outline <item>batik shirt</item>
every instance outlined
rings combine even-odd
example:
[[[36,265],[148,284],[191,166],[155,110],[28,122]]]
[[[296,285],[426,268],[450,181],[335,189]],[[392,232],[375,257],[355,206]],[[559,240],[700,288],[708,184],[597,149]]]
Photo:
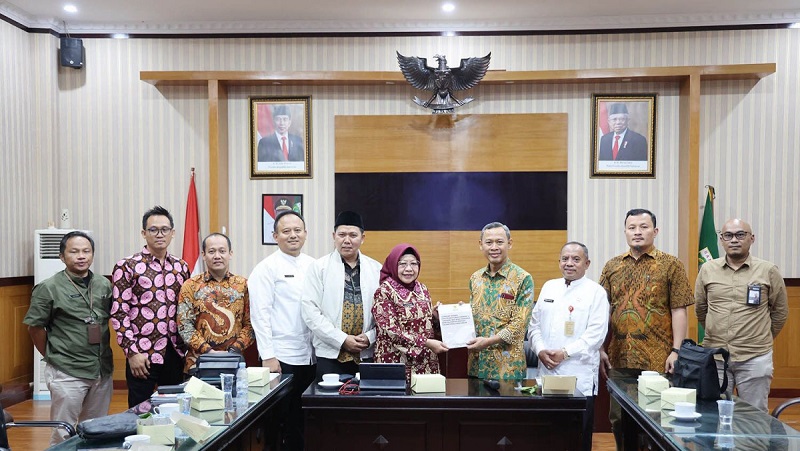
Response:
[[[611,309],[611,340],[607,351],[612,367],[662,371],[673,346],[672,309],[685,307],[694,303],[685,268],[676,257],[653,248],[636,259],[628,252],[609,260],[603,270],[599,282],[607,291]]]
[[[343,302],[341,330],[347,334],[357,336],[361,334],[363,329],[363,313],[364,313],[360,283],[360,263],[353,268],[342,259],[345,271],[345,278]],[[346,362],[353,361],[359,364],[360,360],[360,354],[355,354],[345,351],[343,347],[337,359],[340,362]]]
[[[243,277],[227,273],[222,281],[218,281],[208,272],[188,279],[181,289],[178,311],[178,324],[180,335],[188,347],[184,369],[186,373],[193,366],[198,356],[213,350],[224,351],[233,348],[240,353],[252,344],[254,337],[254,332],[251,326],[247,280]]]
[[[163,364],[167,347],[170,342],[180,356],[184,355],[184,344],[178,333],[176,320],[178,295],[183,284],[190,276],[188,265],[182,260],[167,253],[163,262],[154,257],[145,246],[141,252],[119,261],[115,266],[112,273],[112,290],[111,323],[117,334],[117,341],[127,358],[139,353],[148,354],[150,362],[156,364]]]
[[[377,337],[375,345],[375,363],[406,363],[407,380],[411,374],[439,374],[439,365],[437,355],[425,345],[427,340],[434,338],[434,325],[430,295],[426,286],[419,282],[415,282],[414,289],[410,290],[389,277],[382,282],[375,295],[372,311],[377,327]]]
[[[503,341],[478,352],[470,352],[468,362],[468,375],[484,379],[525,379],[527,370],[523,347],[523,343],[534,301],[534,281],[529,273],[507,260],[494,276],[490,276],[488,265],[472,274],[469,281],[470,299],[477,336],[487,338],[497,334]]]

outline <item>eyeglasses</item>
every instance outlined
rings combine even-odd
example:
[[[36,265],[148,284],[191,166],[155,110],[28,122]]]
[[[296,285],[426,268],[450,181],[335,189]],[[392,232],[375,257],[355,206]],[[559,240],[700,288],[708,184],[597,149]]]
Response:
[[[731,241],[735,236],[737,240],[742,240],[746,238],[750,233],[751,232],[740,231],[739,232],[733,233],[728,232],[720,234],[720,238],[724,241]]]
[[[149,234],[153,236],[157,236],[160,234],[165,236],[173,230],[174,229],[170,227],[166,227],[158,228],[153,227],[146,229]]]
[[[418,268],[419,266],[419,262],[415,261],[408,262],[402,261],[398,263],[398,267],[401,268],[409,267],[414,268]]]

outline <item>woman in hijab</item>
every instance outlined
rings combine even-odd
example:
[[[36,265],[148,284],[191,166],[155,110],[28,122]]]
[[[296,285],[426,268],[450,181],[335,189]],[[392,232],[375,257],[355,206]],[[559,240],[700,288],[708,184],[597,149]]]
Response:
[[[405,363],[407,380],[412,373],[419,374],[440,373],[437,354],[449,350],[441,341],[435,339],[434,329],[438,329],[438,319],[434,319],[434,310],[427,287],[417,280],[420,269],[420,259],[418,251],[410,244],[403,243],[395,246],[387,257],[380,272],[381,283],[375,294],[372,310],[377,329],[377,335],[375,349],[375,361],[379,363]]]

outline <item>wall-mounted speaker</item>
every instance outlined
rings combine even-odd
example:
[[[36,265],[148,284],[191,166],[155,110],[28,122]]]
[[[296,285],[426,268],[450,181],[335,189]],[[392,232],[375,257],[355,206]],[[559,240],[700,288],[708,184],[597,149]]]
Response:
[[[60,62],[61,66],[79,69],[83,67],[84,63],[84,50],[82,44],[82,40],[77,38],[61,37],[60,40]]]

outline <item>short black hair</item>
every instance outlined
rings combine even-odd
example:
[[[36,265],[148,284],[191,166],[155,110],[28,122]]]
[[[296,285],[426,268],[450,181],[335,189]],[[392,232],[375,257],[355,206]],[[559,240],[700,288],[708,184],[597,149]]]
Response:
[[[280,212],[277,216],[276,214],[275,220],[273,226],[273,232],[277,233],[279,221],[284,217],[288,215],[294,215],[298,217],[303,223],[304,229],[306,225],[303,216],[299,213],[293,210],[288,210]]]
[[[227,242],[229,252],[232,248],[232,246],[230,238],[226,235],[222,233],[216,232],[215,232],[208,235],[203,239],[201,244],[202,252],[205,253],[206,247],[206,240],[211,237],[214,236],[220,236],[225,238]]]
[[[168,210],[163,207],[157,205],[152,208],[144,213],[142,220],[142,230],[145,230],[147,227],[147,223],[148,219],[152,216],[163,216],[167,217],[170,223],[170,227],[174,229],[174,221],[172,216]]]
[[[638,209],[632,209],[627,212],[625,219],[625,224],[627,221],[628,217],[633,216],[638,216],[643,214],[647,214],[651,217],[654,229],[656,226],[656,216],[650,211],[646,209],[636,208]]]
[[[67,233],[63,236],[60,242],[59,249],[59,254],[63,255],[66,249],[67,244],[68,240],[75,237],[79,237],[86,238],[90,243],[93,254],[95,250],[95,245],[94,241],[91,236],[82,231],[76,231],[78,230]]]

